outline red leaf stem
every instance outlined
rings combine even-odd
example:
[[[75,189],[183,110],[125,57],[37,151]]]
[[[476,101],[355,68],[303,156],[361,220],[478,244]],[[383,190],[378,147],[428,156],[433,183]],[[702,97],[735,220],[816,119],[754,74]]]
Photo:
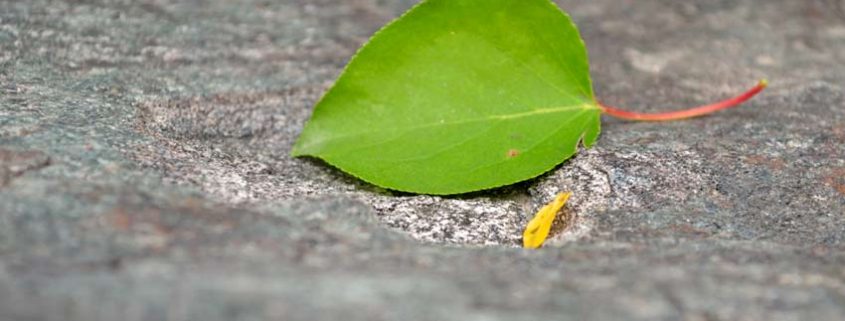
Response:
[[[709,114],[722,110],[736,107],[750,99],[764,90],[768,85],[768,81],[764,79],[760,81],[757,85],[748,91],[738,96],[713,104],[678,111],[659,113],[640,113],[627,111],[599,103],[604,113],[610,116],[623,119],[637,121],[668,121],[692,118]]]

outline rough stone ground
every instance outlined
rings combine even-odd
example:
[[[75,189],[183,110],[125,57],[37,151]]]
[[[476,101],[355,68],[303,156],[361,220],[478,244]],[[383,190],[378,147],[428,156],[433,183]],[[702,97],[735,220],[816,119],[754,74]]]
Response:
[[[659,110],[707,102],[737,93],[767,76],[774,86],[745,107],[696,120],[656,124],[638,124],[606,119],[599,143],[552,172],[530,182],[493,191],[447,198],[398,194],[372,187],[314,160],[289,158],[288,151],[315,103],[354,52],[370,34],[414,3],[406,0],[168,1],[0,1],[0,320],[496,320],[581,319],[682,320],[832,320],[845,316],[845,8],[842,0],[640,1],[560,1],[578,24],[589,47],[597,95],[606,103],[641,110]],[[548,246],[538,252],[518,249],[520,228],[536,209],[565,189],[576,192],[567,213],[570,225],[560,224]]]

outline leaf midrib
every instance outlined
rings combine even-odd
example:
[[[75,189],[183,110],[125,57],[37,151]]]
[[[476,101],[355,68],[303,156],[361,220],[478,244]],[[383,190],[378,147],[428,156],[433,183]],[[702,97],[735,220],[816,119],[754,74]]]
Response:
[[[451,122],[443,122],[429,123],[420,125],[401,128],[379,129],[373,130],[361,131],[350,134],[328,138],[301,148],[306,150],[313,146],[317,146],[322,145],[328,142],[343,139],[347,139],[385,131],[402,130],[397,134],[401,135],[407,132],[433,127],[442,126],[448,126],[465,124],[488,121],[505,120],[517,119],[539,115],[552,114],[582,109],[581,110],[586,111],[592,109],[601,110],[595,104],[586,103],[578,105],[571,105],[547,108],[541,108],[525,112],[506,115],[494,115]]]
[[[402,159],[379,159],[377,160],[388,162],[396,163],[416,161],[417,162],[427,159],[431,159],[444,153],[445,151],[457,148],[470,141],[477,138],[479,136],[484,134],[492,128],[492,126],[483,131],[466,138],[459,142],[453,143],[438,150],[424,156],[410,157]],[[580,111],[571,118],[565,121],[552,133],[548,134],[541,140],[527,148],[523,149],[523,154],[531,151],[539,145],[546,141],[575,120],[583,116],[587,109],[585,109]]]

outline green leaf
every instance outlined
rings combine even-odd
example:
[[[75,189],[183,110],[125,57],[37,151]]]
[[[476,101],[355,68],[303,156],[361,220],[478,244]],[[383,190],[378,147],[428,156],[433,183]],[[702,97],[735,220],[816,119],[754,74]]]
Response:
[[[319,102],[292,152],[294,156],[314,156],[370,183],[394,190],[428,194],[456,194],[498,187],[530,179],[551,169],[576,153],[579,141],[588,147],[594,143],[600,131],[600,109],[593,96],[585,46],[575,26],[566,14],[548,0],[425,0],[377,33],[355,56],[335,84]]]

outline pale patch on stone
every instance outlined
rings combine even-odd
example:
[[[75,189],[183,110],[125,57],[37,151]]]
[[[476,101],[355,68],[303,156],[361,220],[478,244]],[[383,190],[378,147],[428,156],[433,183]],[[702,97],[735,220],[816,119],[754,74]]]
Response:
[[[624,54],[631,66],[640,71],[653,74],[658,74],[661,72],[671,63],[681,59],[686,56],[686,52],[681,50],[674,50],[651,53],[645,53],[632,48],[629,48],[625,50]]]

